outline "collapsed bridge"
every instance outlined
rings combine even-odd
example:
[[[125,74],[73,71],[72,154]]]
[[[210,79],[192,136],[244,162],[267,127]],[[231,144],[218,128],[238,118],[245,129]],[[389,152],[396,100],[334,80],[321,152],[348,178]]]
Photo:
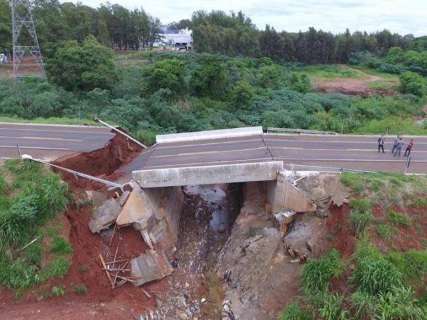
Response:
[[[279,171],[286,167],[298,167],[309,170],[315,167],[327,167],[374,171],[402,172],[405,167],[406,159],[393,157],[390,153],[381,154],[376,151],[376,136],[326,135],[264,134],[261,127],[254,127],[164,135],[157,136],[157,143],[143,154],[139,168],[133,172],[133,178],[144,188],[148,188],[202,184],[226,183],[275,180]],[[418,173],[427,173],[427,137],[417,137],[415,155],[412,161],[410,171]],[[393,138],[389,136],[385,141],[391,146]]]

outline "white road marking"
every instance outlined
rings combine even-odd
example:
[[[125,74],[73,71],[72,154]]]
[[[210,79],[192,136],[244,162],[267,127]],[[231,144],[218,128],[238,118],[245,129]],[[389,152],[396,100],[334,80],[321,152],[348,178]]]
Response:
[[[77,128],[73,131],[69,130],[52,130],[42,129],[16,128],[12,128],[0,127],[0,130],[9,131],[21,131],[28,132],[26,131],[35,132],[41,132],[57,134],[69,133],[74,134],[83,134],[85,133],[89,135],[92,134],[101,135],[105,135],[114,136],[114,134],[110,132],[105,132],[89,131],[81,130],[86,128],[82,127],[84,128]]]
[[[43,137],[27,136],[21,137],[1,136],[0,134],[0,139],[15,139],[32,140],[51,141],[73,142],[83,142],[83,140],[77,139],[58,138],[48,137]]]
[[[229,153],[235,153],[245,151],[264,150],[268,152],[267,148],[263,147],[260,147],[256,148],[251,148],[239,149],[227,150],[209,151],[193,152],[164,155],[160,155],[156,156],[155,154],[151,155],[150,158],[164,158],[173,157],[184,156],[199,155],[208,154]]]
[[[401,163],[405,163],[407,159],[350,159],[332,158],[328,159],[324,158],[317,158],[313,159],[305,158],[294,158],[278,157],[274,157],[274,160],[293,161],[302,161],[309,162],[318,161],[339,162],[374,162]],[[413,160],[410,162],[415,163],[427,163],[427,160]]]
[[[53,150],[68,151],[72,151],[71,149],[65,148],[57,148],[43,147],[39,147],[25,146],[19,145],[19,148],[22,149],[26,149],[43,150]],[[15,149],[18,147],[15,145],[0,145],[0,148],[11,148]]]
[[[339,148],[325,148],[327,149],[313,148],[293,147],[279,147],[274,146],[269,148],[273,150],[276,149],[290,150],[311,151],[338,151],[345,152],[343,151],[354,152],[368,152],[382,154],[375,149],[353,149],[349,148],[345,149]],[[427,149],[426,151],[422,150],[418,150],[411,152],[414,153],[427,153]]]
[[[328,143],[338,143],[342,145],[349,144],[368,144],[377,145],[377,141],[372,141],[362,140],[358,141],[344,140],[330,140],[326,139],[322,140],[315,140],[309,139],[311,140],[303,139],[270,139],[266,138],[264,139],[267,144],[273,142],[280,142],[287,143],[291,142],[298,143],[317,143],[321,144]],[[415,141],[414,146],[419,145],[427,145],[427,142],[425,142]],[[392,145],[392,141],[388,144]]]

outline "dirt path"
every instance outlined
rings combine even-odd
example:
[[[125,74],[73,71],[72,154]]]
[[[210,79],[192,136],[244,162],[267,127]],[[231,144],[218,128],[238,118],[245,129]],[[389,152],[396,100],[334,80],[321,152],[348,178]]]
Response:
[[[344,78],[340,78],[329,80],[322,79],[314,80],[313,85],[315,90],[322,92],[329,93],[340,93],[348,95],[368,96],[375,95],[394,95],[394,90],[390,89],[375,89],[370,86],[373,83],[379,81],[383,81],[384,79],[378,76],[370,75],[370,76],[360,79]]]

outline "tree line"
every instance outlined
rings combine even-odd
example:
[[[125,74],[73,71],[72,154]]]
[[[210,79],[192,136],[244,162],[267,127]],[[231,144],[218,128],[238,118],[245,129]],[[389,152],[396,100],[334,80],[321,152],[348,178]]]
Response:
[[[424,39],[416,39],[411,35],[404,36],[385,30],[373,33],[347,31],[340,34],[334,34],[313,28],[296,33],[276,31],[273,27],[267,25],[264,30],[259,30],[250,19],[241,12],[228,14],[222,11],[195,11],[191,18],[172,23],[168,27],[178,30],[186,28],[191,29],[193,36],[193,47],[197,52],[216,53],[232,56],[261,57],[268,57],[278,62],[298,62],[309,64],[347,63],[356,52],[366,52],[381,56],[386,54],[391,47],[420,49],[424,47]],[[72,40],[82,42],[90,35],[94,36],[101,44],[118,50],[138,50],[145,47],[150,47],[159,37],[161,29],[161,21],[140,9],[129,10],[121,5],[106,3],[96,9],[79,3],[75,4],[69,2],[61,3],[57,0],[35,0],[33,12],[36,22],[39,39],[45,55],[51,55],[53,51],[65,41]],[[0,50],[11,49],[11,30],[10,11],[7,0],[0,0]]]
[[[209,13],[202,11],[198,11],[193,14],[191,21],[182,21],[181,24],[189,25],[193,32],[194,48],[200,52],[219,53],[233,56],[238,55],[256,57],[262,56],[269,57],[278,62],[299,62],[309,64],[347,63],[353,54],[359,52],[369,52],[376,55],[385,55],[391,47],[398,47],[405,49],[413,47],[415,38],[411,35],[404,36],[385,30],[373,33],[362,32],[358,31],[353,33],[348,30],[341,34],[334,34],[310,27],[308,31],[295,33],[277,31],[271,26],[267,25],[264,30],[258,30],[251,20],[241,12],[229,15],[221,11],[213,11]]]
[[[33,14],[36,24],[40,44],[45,54],[49,54],[64,42],[70,40],[76,40],[81,43],[89,36],[94,36],[102,45],[121,50],[138,50],[144,47],[150,46],[159,38],[160,28],[160,20],[147,14],[143,9],[130,10],[120,5],[107,3],[97,8],[93,8],[79,3],[75,4],[70,2],[61,3],[57,0],[36,0],[33,5]],[[8,0],[0,0],[0,50],[11,50],[11,31],[12,27]]]

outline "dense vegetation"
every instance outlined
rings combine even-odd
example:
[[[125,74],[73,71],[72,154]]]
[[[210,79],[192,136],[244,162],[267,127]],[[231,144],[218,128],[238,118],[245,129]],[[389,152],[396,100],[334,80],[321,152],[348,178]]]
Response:
[[[392,97],[374,96],[366,98],[345,96],[340,94],[322,94],[312,92],[311,83],[303,68],[277,64],[266,58],[232,58],[225,56],[208,54],[150,53],[136,53],[114,57],[110,51],[96,42],[95,38],[89,38],[81,44],[72,41],[67,43],[50,59],[48,68],[50,83],[30,78],[14,85],[9,81],[0,81],[0,114],[30,119],[38,117],[50,117],[91,118],[95,116],[118,123],[134,133],[138,133],[147,140],[155,132],[166,132],[189,131],[219,128],[261,125],[269,127],[307,128],[342,132],[407,133],[425,133],[425,126],[415,124],[413,117],[423,115],[424,99],[411,89],[403,91],[411,93]],[[73,60],[73,56],[78,56],[79,60]]]
[[[260,125],[274,127],[306,128],[343,132],[424,134],[426,130],[425,120],[415,124],[414,118],[424,118],[423,107],[427,90],[426,69],[426,41],[384,31],[371,34],[356,32],[335,35],[311,28],[306,32],[294,33],[278,32],[267,26],[264,31],[259,31],[243,13],[228,15],[219,11],[194,13],[191,20],[183,20],[170,26],[177,29],[188,28],[192,29],[196,53],[189,54],[140,52],[115,54],[108,47],[118,49],[138,49],[152,45],[159,35],[159,21],[151,17],[142,10],[128,10],[118,5],[104,5],[95,9],[80,4],[60,3],[54,0],[44,0],[35,2],[34,14],[37,21],[40,41],[46,58],[49,82],[27,79],[14,85],[9,81],[0,81],[0,115],[27,119],[56,117],[83,118],[91,119],[95,116],[116,122],[149,142],[155,133]],[[382,71],[400,76],[400,83],[392,90],[401,92],[395,96],[350,97],[339,94],[320,94],[313,91],[307,64],[349,62],[356,66],[376,69],[383,78]],[[6,0],[0,0],[0,45],[10,49],[10,30],[9,11]],[[315,67],[321,71],[331,67]]]
[[[66,274],[70,264],[69,255],[73,250],[66,240],[59,235],[61,226],[59,222],[52,223],[59,212],[65,209],[67,202],[67,187],[57,176],[40,165],[35,163],[9,160],[0,169],[0,284],[11,288],[20,289],[27,288],[38,284],[52,277],[60,277]]]
[[[391,47],[423,49],[423,41],[415,43],[412,35],[401,36],[386,30],[370,34],[363,32],[347,32],[337,35],[312,28],[305,32],[293,33],[279,32],[267,25],[264,30],[257,29],[250,19],[241,12],[229,14],[221,11],[213,11],[209,13],[202,11],[193,12],[192,20],[185,20],[170,24],[171,28],[177,29],[188,28],[193,31],[194,47],[198,52],[217,53],[231,56],[268,57],[278,62],[300,62],[310,64],[347,63],[353,54],[360,52],[367,52],[377,55],[384,55]],[[56,0],[39,0],[34,3],[34,11],[40,42],[45,55],[52,56],[58,46],[69,40],[83,41],[91,34],[103,45],[122,50],[136,50],[151,46],[159,38],[160,28],[160,21],[146,13],[143,9],[129,10],[117,4],[105,4],[95,9],[80,3],[74,4],[69,2],[61,3]],[[0,0],[0,50],[11,48],[11,30],[10,15],[7,0]]]
[[[362,174],[344,173],[341,181],[352,190],[351,219],[358,242],[353,256],[343,257],[334,249],[322,257],[310,261],[304,265],[302,276],[303,297],[286,308],[281,316],[281,320],[305,320],[314,319],[343,320],[347,319],[420,320],[427,318],[427,288],[425,284],[427,280],[427,240],[424,227],[421,227],[426,215],[425,207],[426,203],[427,181],[424,177],[412,177],[388,174]],[[398,249],[397,243],[405,243],[403,248]],[[402,241],[402,237],[407,237],[408,241]],[[384,217],[380,212],[385,211]],[[374,205],[376,212],[374,216]],[[420,246],[416,244],[419,240]]]

